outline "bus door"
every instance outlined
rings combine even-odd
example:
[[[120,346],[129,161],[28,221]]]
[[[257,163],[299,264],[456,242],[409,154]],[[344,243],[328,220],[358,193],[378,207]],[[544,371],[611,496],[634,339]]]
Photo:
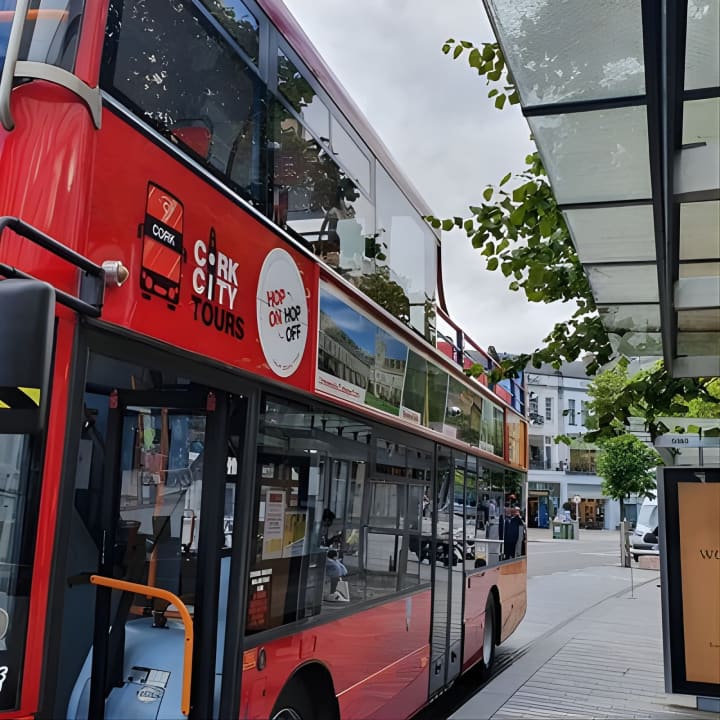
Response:
[[[464,480],[462,476],[458,485],[452,451],[446,448],[438,448],[437,470],[435,478],[432,546],[430,554],[433,576],[433,586],[429,696],[433,695],[456,678],[459,674],[462,661],[462,626],[465,547],[463,521],[463,492],[457,497],[456,487],[463,487]]]
[[[239,502],[239,479],[247,400],[188,383],[187,389],[112,390],[108,395],[88,386],[85,399],[86,426],[96,426],[81,443],[78,475],[88,478],[76,484],[76,507],[85,515],[87,532],[95,536],[98,549],[96,569],[89,579],[95,593],[94,624],[89,652],[69,698],[68,717],[102,719],[137,717],[217,717],[220,704],[226,625],[239,622],[240,612],[228,612],[230,565],[235,523],[235,509]],[[93,472],[98,451],[104,459],[100,483]],[[227,681],[239,683],[239,673]]]

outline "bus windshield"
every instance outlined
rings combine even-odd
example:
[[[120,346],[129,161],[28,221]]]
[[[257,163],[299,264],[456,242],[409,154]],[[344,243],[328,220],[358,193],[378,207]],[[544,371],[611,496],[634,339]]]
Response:
[[[84,4],[67,0],[41,0],[28,10],[18,59],[51,64],[70,71],[74,68],[75,57]],[[0,66],[4,66],[12,24],[15,17],[16,0],[0,0]]]

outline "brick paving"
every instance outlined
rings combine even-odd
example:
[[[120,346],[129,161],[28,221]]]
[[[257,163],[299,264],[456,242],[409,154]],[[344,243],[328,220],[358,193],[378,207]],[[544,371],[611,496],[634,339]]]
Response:
[[[452,716],[450,720],[500,720],[568,718],[573,719],[712,720],[720,718],[719,714],[695,710],[695,697],[665,694],[664,683],[659,574],[648,570],[637,573],[633,592],[627,587],[619,591],[610,581],[617,582],[618,569],[606,568],[582,574],[586,592],[596,585],[599,601],[580,614],[568,612],[568,622],[544,633],[531,643],[527,652],[512,665],[494,679]],[[563,592],[562,583],[578,581],[557,577],[558,596]]]

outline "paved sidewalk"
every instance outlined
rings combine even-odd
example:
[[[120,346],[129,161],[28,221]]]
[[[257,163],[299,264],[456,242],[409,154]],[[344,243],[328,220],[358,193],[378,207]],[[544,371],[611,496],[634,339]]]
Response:
[[[694,697],[665,694],[664,685],[659,572],[634,569],[634,592],[630,585],[630,570],[618,567],[606,566],[533,578],[528,581],[528,614],[518,630],[506,643],[528,648],[514,663],[495,678],[452,716],[449,720],[507,720],[521,718],[594,718],[665,720],[708,720],[719,718],[719,714],[696,711]]]

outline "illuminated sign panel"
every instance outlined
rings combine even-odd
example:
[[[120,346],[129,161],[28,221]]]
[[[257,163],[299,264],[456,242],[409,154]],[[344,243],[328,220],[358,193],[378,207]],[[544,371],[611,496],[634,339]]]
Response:
[[[666,691],[676,693],[692,694],[708,697],[720,697],[720,467],[669,467],[660,469],[658,474],[661,544]]]

